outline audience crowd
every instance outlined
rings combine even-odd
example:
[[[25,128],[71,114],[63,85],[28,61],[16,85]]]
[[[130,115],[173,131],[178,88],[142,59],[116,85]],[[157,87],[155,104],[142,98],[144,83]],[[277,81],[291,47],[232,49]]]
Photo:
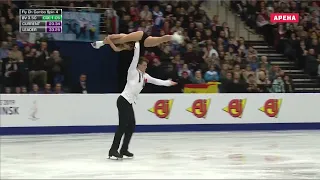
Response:
[[[232,1],[231,4],[232,9],[239,13],[248,26],[254,29],[259,33],[262,33],[270,46],[276,47],[277,51],[286,55],[290,59],[297,62],[300,69],[304,69],[309,75],[320,77],[320,43],[319,45],[320,37],[320,1],[295,1],[291,0],[281,1],[264,1],[248,0],[246,1]],[[270,13],[298,13],[300,18],[299,23],[289,24],[291,23],[281,24],[272,24],[270,21]]]
[[[185,38],[185,43],[181,45],[170,43],[163,44],[158,48],[149,49],[143,57],[149,61],[148,73],[156,78],[165,79],[169,78],[179,82],[179,87],[172,87],[170,92],[183,92],[183,88],[185,84],[201,84],[211,82],[220,82],[220,92],[248,92],[253,93],[266,92],[293,92],[293,86],[291,81],[278,66],[271,66],[266,56],[258,56],[257,51],[250,44],[246,44],[245,39],[241,37],[235,37],[235,33],[229,27],[227,22],[220,22],[219,16],[215,15],[211,20],[207,17],[205,12],[199,8],[202,2],[198,1],[184,1],[176,2],[162,1],[159,3],[153,2],[152,5],[142,3],[138,4],[131,2],[123,3],[121,7],[117,12],[120,17],[119,28],[121,33],[128,33],[139,30],[147,33],[153,36],[160,36],[173,33],[179,31],[183,33]],[[163,89],[159,86],[158,89]],[[156,89],[155,86],[152,90]]]
[[[185,84],[201,84],[211,82],[220,82],[220,92],[231,93],[245,93],[274,92],[278,93],[293,92],[293,85],[289,77],[277,66],[272,66],[266,56],[259,56],[256,50],[241,37],[235,37],[235,33],[229,27],[227,22],[220,22],[219,16],[215,15],[211,21],[200,7],[202,1],[196,1],[120,1],[116,2],[106,1],[89,2],[85,1],[76,2],[70,1],[48,1],[47,4],[69,6],[70,11],[76,6],[89,7],[106,7],[113,8],[119,17],[119,33],[128,33],[136,31],[143,31],[153,36],[161,36],[179,31],[183,33],[185,40],[184,44],[167,43],[155,48],[151,48],[142,56],[149,61],[148,73],[154,77],[162,79],[171,79],[178,82],[179,86],[172,88],[171,92],[181,93]],[[5,93],[63,93],[64,75],[67,70],[58,51],[49,52],[46,41],[39,40],[34,43],[28,42],[26,35],[18,32],[19,26],[18,6],[8,1],[8,3],[1,3],[1,31],[0,38],[1,42],[0,57],[0,82]],[[265,34],[266,38],[270,45],[275,45],[280,51],[297,58],[301,64],[304,62],[315,61],[313,66],[309,66],[310,72],[314,72],[318,52],[318,17],[318,7],[315,2],[307,9],[296,5],[297,11],[303,9],[305,13],[309,12],[304,21],[297,26],[293,25],[279,25],[277,33],[270,35],[266,33],[268,28],[272,29],[277,26],[267,23],[261,26],[263,20],[271,10],[283,12],[287,10],[294,11],[293,3],[289,4],[275,3],[270,4],[251,1],[235,1],[232,5],[242,16],[250,26]],[[78,93],[86,93],[86,76],[82,74],[78,84],[71,88],[71,92]],[[107,27],[113,13],[106,11],[104,16]],[[107,32],[112,32],[109,28]]]
[[[62,93],[62,85],[64,81],[64,65],[63,60],[60,56],[59,51],[48,52],[48,45],[46,41],[32,42],[28,40],[28,34],[19,33],[19,8],[23,7],[27,7],[27,3],[14,4],[11,1],[1,2],[0,33],[0,39],[1,43],[0,54],[0,87],[2,92],[7,93]]]

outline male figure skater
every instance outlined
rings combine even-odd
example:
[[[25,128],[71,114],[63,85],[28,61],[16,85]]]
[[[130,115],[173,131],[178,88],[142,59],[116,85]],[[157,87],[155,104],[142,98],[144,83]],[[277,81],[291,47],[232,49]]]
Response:
[[[128,147],[133,133],[136,125],[134,112],[133,109],[132,104],[136,102],[137,97],[144,87],[145,83],[151,83],[156,85],[167,86],[172,86],[178,84],[170,80],[162,80],[154,78],[149,75],[145,73],[147,66],[147,62],[141,59],[139,61],[140,53],[140,42],[135,42],[134,47],[134,54],[133,59],[128,70],[127,81],[125,88],[117,100],[117,104],[119,119],[119,125],[114,137],[113,143],[109,152],[109,158],[112,157],[121,158],[124,156],[133,157],[132,153],[128,151]],[[118,151],[121,139],[124,133],[123,145],[120,150],[120,154]],[[108,37],[108,41],[112,41],[109,39]]]

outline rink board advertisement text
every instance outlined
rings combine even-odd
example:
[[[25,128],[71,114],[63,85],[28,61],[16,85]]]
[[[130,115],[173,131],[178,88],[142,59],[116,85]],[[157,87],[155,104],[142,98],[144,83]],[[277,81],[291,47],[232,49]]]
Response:
[[[319,107],[320,95],[314,94],[177,94],[141,94],[134,106],[137,126],[136,130],[139,132],[165,132],[188,131],[226,131],[249,130],[287,130],[310,129],[320,129]],[[20,134],[49,134],[72,133],[87,133],[114,132],[118,121],[118,114],[116,106],[117,94],[82,95],[2,95],[0,101],[1,135]]]

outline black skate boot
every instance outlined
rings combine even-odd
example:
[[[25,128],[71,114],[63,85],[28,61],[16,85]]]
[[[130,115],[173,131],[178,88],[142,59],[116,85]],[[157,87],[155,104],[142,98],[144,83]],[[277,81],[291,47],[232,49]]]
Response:
[[[123,157],[123,155],[119,154],[118,151],[114,150],[110,150],[109,153],[109,160],[111,157],[115,157],[117,159],[122,159]]]
[[[121,150],[120,153],[122,156],[131,157],[133,157],[135,155],[127,150]]]

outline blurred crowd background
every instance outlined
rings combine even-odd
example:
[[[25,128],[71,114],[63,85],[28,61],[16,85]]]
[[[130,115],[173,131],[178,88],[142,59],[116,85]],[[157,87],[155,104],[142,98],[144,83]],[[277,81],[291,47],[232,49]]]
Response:
[[[102,36],[115,33],[130,33],[136,31],[143,31],[152,36],[161,36],[179,31],[183,33],[185,40],[184,44],[166,43],[158,47],[150,48],[141,56],[149,61],[147,72],[153,77],[163,79],[172,79],[180,84],[174,88],[158,87],[148,84],[143,92],[166,93],[183,93],[185,84],[204,84],[212,82],[219,83],[219,93],[282,93],[305,92],[318,92],[320,85],[320,44],[320,11],[319,2],[313,1],[297,1],[289,0],[259,1],[255,0],[229,1],[222,2],[235,17],[239,17],[239,23],[243,23],[254,33],[261,37],[260,41],[263,45],[259,45],[241,36],[217,15],[210,16],[201,6],[207,1],[195,0],[179,1],[175,0],[171,1],[160,0],[156,1],[69,1],[0,1],[1,10],[0,27],[0,87],[2,93],[58,94],[63,93],[97,93],[90,89],[91,84],[117,87],[113,92],[121,91],[125,83],[127,68],[132,58],[132,52],[122,52],[117,55],[119,63],[117,67],[109,67],[118,70],[114,76],[118,75],[117,84],[110,83],[94,78],[84,69],[75,73],[71,77],[70,73],[75,71],[71,64],[76,64],[78,59],[71,58],[66,54],[79,53],[76,49],[63,49],[64,53],[45,36],[37,35],[30,42],[30,35],[19,32],[19,9],[39,7],[62,8],[66,11],[100,12],[102,21],[101,30]],[[300,14],[300,22],[296,24],[271,24],[268,16],[273,12],[294,12]],[[290,66],[280,66],[284,63],[273,63],[272,52],[283,55],[279,62],[287,62]],[[99,53],[91,49],[88,47],[88,53]],[[93,70],[95,77],[100,77],[99,73]],[[94,61],[94,57],[90,57],[90,62]],[[105,61],[110,61],[106,56]]]

